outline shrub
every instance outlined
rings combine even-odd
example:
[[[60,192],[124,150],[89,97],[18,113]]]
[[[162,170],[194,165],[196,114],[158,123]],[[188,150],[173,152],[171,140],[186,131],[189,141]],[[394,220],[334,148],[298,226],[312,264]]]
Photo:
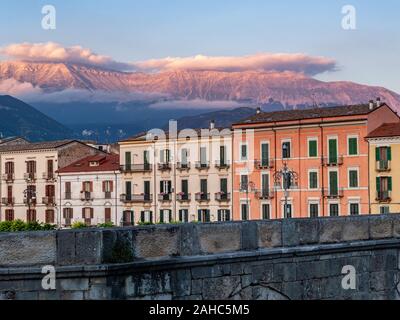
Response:
[[[125,263],[132,262],[134,258],[132,250],[129,242],[118,239],[115,243],[112,249],[111,257],[110,262],[113,263]]]
[[[145,226],[154,225],[154,223],[150,222],[144,222],[140,221],[136,224],[140,226]]]
[[[0,232],[9,232],[30,231],[38,231],[53,230],[57,227],[55,225],[43,223],[40,223],[36,221],[32,222],[25,222],[21,220],[16,220],[12,221],[6,221],[0,222]]]
[[[0,222],[0,232],[7,232],[11,231],[12,222],[10,221],[2,221],[4,222]]]
[[[26,227],[27,225],[28,224],[23,221],[18,219],[19,220],[14,220],[11,225],[10,231],[26,231],[27,229]]]
[[[77,221],[73,223],[71,227],[73,229],[80,229],[87,228],[87,225],[85,223],[78,221]]]
[[[110,228],[114,227],[114,226],[113,222],[104,222],[106,223],[101,223],[97,225],[97,227],[102,228]]]

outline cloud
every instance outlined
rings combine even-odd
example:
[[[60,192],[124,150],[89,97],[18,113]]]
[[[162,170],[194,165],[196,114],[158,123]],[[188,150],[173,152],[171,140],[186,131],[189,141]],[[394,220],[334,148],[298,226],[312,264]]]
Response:
[[[130,70],[134,67],[131,64],[127,63],[118,62],[114,60],[109,56],[99,55],[93,52],[89,49],[84,48],[80,46],[64,47],[57,43],[52,42],[42,43],[26,43],[12,44],[0,49],[0,54],[4,55],[12,59],[37,62],[58,62],[83,64],[121,71]]]
[[[150,108],[157,109],[189,109],[213,109],[217,110],[224,109],[232,109],[240,107],[245,105],[238,102],[232,101],[210,101],[199,99],[195,99],[193,100],[172,100],[157,102],[150,105]]]
[[[176,70],[207,70],[233,72],[248,71],[275,71],[280,72],[289,71],[301,73],[308,75],[314,75],[329,71],[335,71],[337,68],[335,60],[329,58],[317,56],[311,56],[300,53],[295,54],[279,53],[259,53],[261,54],[233,57],[226,56],[216,57],[200,55],[189,57],[170,57],[162,59],[155,59],[133,63],[137,70],[153,72]]]

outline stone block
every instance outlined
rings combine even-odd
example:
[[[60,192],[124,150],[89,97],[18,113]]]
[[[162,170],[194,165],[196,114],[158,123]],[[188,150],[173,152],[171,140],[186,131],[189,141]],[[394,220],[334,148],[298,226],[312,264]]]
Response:
[[[363,217],[356,217],[352,218],[346,218],[345,221],[343,228],[343,233],[342,240],[345,241],[357,241],[368,240],[369,238],[369,220]]]
[[[204,300],[226,300],[230,299],[237,290],[240,285],[240,276],[227,276],[229,277],[208,278],[203,280],[203,292],[202,297],[203,295]]]
[[[191,285],[191,294],[194,295],[200,294],[202,293],[203,285],[203,280],[201,279],[195,279],[197,280],[192,280]]]
[[[251,270],[252,280],[253,283],[266,282],[272,282],[273,280],[273,264],[271,263],[266,263],[264,264],[263,264],[251,266]]]
[[[267,248],[282,247],[282,221],[267,221],[265,222],[257,222],[258,228],[258,248]]]
[[[69,291],[84,290],[88,290],[89,286],[89,279],[87,278],[79,278],[77,279],[63,279],[59,280],[59,286],[62,291]]]
[[[134,256],[137,258],[157,258],[178,256],[180,252],[180,236],[179,227],[175,226],[164,226],[162,227],[157,227],[137,229],[133,231],[133,240]]]
[[[60,298],[62,300],[83,300],[84,298],[84,291],[65,291],[61,293]]]
[[[241,224],[241,250],[257,250],[259,245],[258,240],[258,227],[257,222],[253,221],[246,221]]]
[[[343,241],[343,232],[346,221],[345,219],[341,217],[342,218],[325,218],[320,220],[320,230],[319,243],[323,244],[326,243],[338,243],[342,241]]]
[[[101,263],[102,259],[102,253],[101,249],[102,245],[102,238],[101,231],[96,230],[94,231],[82,231],[76,232],[75,238],[76,242],[76,263],[81,264],[97,264]]]
[[[391,238],[393,235],[393,221],[391,217],[392,216],[386,215],[384,216],[372,216],[369,218],[370,228],[370,238],[373,239],[380,239]]]
[[[296,279],[296,264],[294,263],[277,263],[279,264],[274,264],[273,271],[273,280],[281,282],[281,281],[286,282],[295,281]]]
[[[57,232],[57,264],[60,265],[71,265],[75,263],[75,231],[66,230],[64,231],[65,230]]]
[[[187,256],[198,255],[202,252],[200,250],[200,245],[198,233],[199,226],[197,224],[191,223],[189,224],[184,224],[180,226],[180,255],[183,256]]]
[[[198,234],[200,245],[200,249],[203,254],[208,254],[228,252],[239,251],[241,248],[241,225],[237,223],[227,223],[225,224],[206,224],[198,226]]]
[[[171,288],[174,295],[175,296],[186,296],[191,294],[191,288],[192,278],[191,274],[190,269],[179,269],[171,272]]]
[[[282,220],[282,238],[283,246],[289,246],[287,247],[319,243],[319,223],[320,219],[289,219],[285,220]]]
[[[400,238],[400,214],[395,214],[391,215],[392,219],[393,227],[393,237],[398,238]]]
[[[56,247],[56,231],[47,231],[45,232],[31,232],[9,233],[0,234],[0,266],[20,266],[27,265],[31,266],[36,265],[54,265],[56,261],[57,250]]]
[[[85,291],[84,296],[85,300],[109,300],[111,297],[111,288],[101,285],[92,285],[88,291]]]

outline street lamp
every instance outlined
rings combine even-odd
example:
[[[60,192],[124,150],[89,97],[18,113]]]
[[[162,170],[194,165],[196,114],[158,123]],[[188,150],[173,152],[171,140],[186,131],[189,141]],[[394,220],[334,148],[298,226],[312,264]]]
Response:
[[[247,210],[246,214],[248,215],[249,209],[249,192],[255,190],[255,186],[254,182],[250,181],[251,182],[241,182],[240,185],[240,190],[241,192],[245,191],[246,193],[246,206]],[[248,220],[248,217],[247,218]]]
[[[284,216],[287,217],[289,213],[288,202],[289,190],[297,185],[298,178],[298,174],[287,166],[287,163],[285,162],[282,169],[276,172],[275,172],[274,176],[275,186],[276,188],[282,184],[282,188],[283,186],[285,200],[284,201]]]
[[[24,195],[25,198],[28,205],[28,208],[29,218],[31,214],[31,204],[35,202],[36,198],[36,190],[32,189],[28,187],[28,188],[23,191]]]

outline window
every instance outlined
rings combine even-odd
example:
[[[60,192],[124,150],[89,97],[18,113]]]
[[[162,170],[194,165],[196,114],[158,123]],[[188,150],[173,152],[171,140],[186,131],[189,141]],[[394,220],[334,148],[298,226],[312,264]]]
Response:
[[[349,137],[348,140],[348,155],[358,155],[358,138],[356,137]]]
[[[220,222],[225,221],[229,221],[231,220],[230,215],[230,210],[224,209],[220,209],[217,211],[218,215],[218,221]]]
[[[111,208],[105,208],[105,210],[104,215],[105,213],[104,219],[105,223],[110,223],[111,221]]]
[[[71,199],[71,182],[65,182],[65,199]]]
[[[247,144],[243,143],[240,146],[240,159],[241,161],[245,161],[248,160],[248,151]]]
[[[13,187],[14,186],[11,185],[7,186],[7,202],[9,205],[14,203],[13,194]]]
[[[50,209],[49,209],[45,211],[45,222],[49,224],[53,224],[54,222],[54,210]]]
[[[27,217],[26,221],[29,222],[35,222],[36,220],[36,210],[34,209],[28,209],[27,212]]]
[[[389,168],[390,170],[390,161],[392,160],[392,156],[391,147],[377,147],[376,150],[376,155],[377,169],[380,171],[387,171]]]
[[[188,209],[180,209],[179,212],[179,221],[185,223],[189,222],[189,213]]]
[[[143,210],[145,211],[141,211],[140,221],[143,223],[153,223],[153,212],[149,210]]]
[[[82,182],[82,191],[85,192],[92,192],[93,186],[92,187],[92,182],[90,181],[84,181],[86,182]]]
[[[329,204],[329,213],[331,217],[334,217],[339,216],[339,204],[334,203],[330,203],[332,204]]]
[[[210,218],[210,210],[208,209],[199,209],[198,212],[198,221],[201,222],[206,223],[211,221]]]
[[[29,161],[26,162],[27,166],[27,173],[32,173],[30,174],[36,173],[36,161],[31,161],[33,160]]]
[[[262,192],[261,192],[263,197],[269,196],[269,174],[262,174],[261,179],[261,184]]]
[[[226,156],[226,146],[220,146],[220,165],[223,166],[227,165]]]
[[[286,141],[282,143],[282,157],[283,159],[287,159],[291,157],[291,143],[290,141]]]
[[[207,164],[207,151],[206,147],[201,147],[200,150],[200,163],[202,167],[206,166]]]
[[[207,194],[208,192],[208,183],[207,179],[201,179],[200,182],[200,192],[203,194]]]
[[[288,203],[285,208],[285,205],[283,205],[284,218],[292,218],[292,204]]]
[[[131,168],[132,163],[131,152],[125,152],[125,166],[126,170],[130,170]]]
[[[172,220],[172,210],[168,209],[161,209],[160,212],[160,223],[170,223]]]
[[[266,167],[269,166],[269,144],[267,143],[262,143],[261,146],[261,165],[262,167]]]
[[[309,139],[308,142],[308,156],[311,157],[316,157],[318,156],[317,145],[317,140],[315,139]]]
[[[338,181],[338,172],[336,171],[330,171],[329,174],[329,194],[332,196],[336,196],[339,194]]]
[[[377,200],[382,201],[390,200],[391,196],[392,186],[392,177],[377,177],[376,180]]]
[[[221,178],[220,181],[220,188],[221,196],[226,199],[227,199],[228,191],[228,182],[227,178]]]
[[[132,183],[131,181],[127,181],[126,180],[125,185],[126,200],[132,200]]]
[[[319,215],[319,207],[318,203],[310,203],[309,206],[309,214],[311,218],[317,218]]]
[[[309,174],[309,189],[318,189],[318,172],[316,171],[310,171]]]
[[[14,210],[12,209],[6,209],[5,212],[5,220],[8,221],[13,221],[14,219]]]
[[[10,162],[10,161],[5,163],[5,172],[7,176],[13,175],[14,173],[14,162]]]
[[[182,168],[186,168],[188,165],[188,150],[186,148],[182,148],[184,149],[181,149],[181,164]]]
[[[71,226],[73,217],[73,208],[64,208],[63,211],[63,217],[65,221],[65,226]]]
[[[380,214],[390,214],[390,207],[388,206],[381,206],[380,209]]]
[[[161,150],[160,155],[160,162],[163,163],[169,163],[170,161],[170,150],[168,149],[163,149],[165,150]]]
[[[188,194],[188,180],[185,179],[181,181],[181,191],[183,194],[183,195],[187,196]]]
[[[82,218],[87,226],[90,226],[91,224],[91,220],[92,220],[94,216],[93,211],[94,213],[94,209],[93,208],[85,207],[87,208],[82,208]]]
[[[354,169],[350,169],[349,172],[349,188],[358,188],[359,184],[358,179],[358,170]]]
[[[144,181],[143,184],[144,196],[144,200],[149,201],[150,201],[151,197],[150,192],[150,181]]]
[[[103,181],[102,185],[102,189],[105,194],[105,198],[107,199],[111,199],[111,194],[113,191],[113,181]]]
[[[337,164],[338,162],[338,149],[337,140],[335,137],[334,139],[330,139],[328,140],[328,144],[329,164]]]
[[[350,203],[350,215],[359,215],[359,203]]]
[[[247,203],[242,203],[241,206],[241,219],[244,221],[249,220],[249,212],[248,208],[249,210]]]
[[[125,210],[124,212],[123,210],[122,225],[125,226],[130,226],[134,225],[134,211],[130,210]]]
[[[271,219],[270,218],[270,204],[262,204],[262,219],[267,220]]]
[[[172,192],[172,182],[169,180],[161,180],[160,183],[160,193],[163,194],[171,194]]]
[[[240,190],[241,192],[245,192],[248,191],[248,175],[243,174],[242,176],[241,174],[240,186]]]

